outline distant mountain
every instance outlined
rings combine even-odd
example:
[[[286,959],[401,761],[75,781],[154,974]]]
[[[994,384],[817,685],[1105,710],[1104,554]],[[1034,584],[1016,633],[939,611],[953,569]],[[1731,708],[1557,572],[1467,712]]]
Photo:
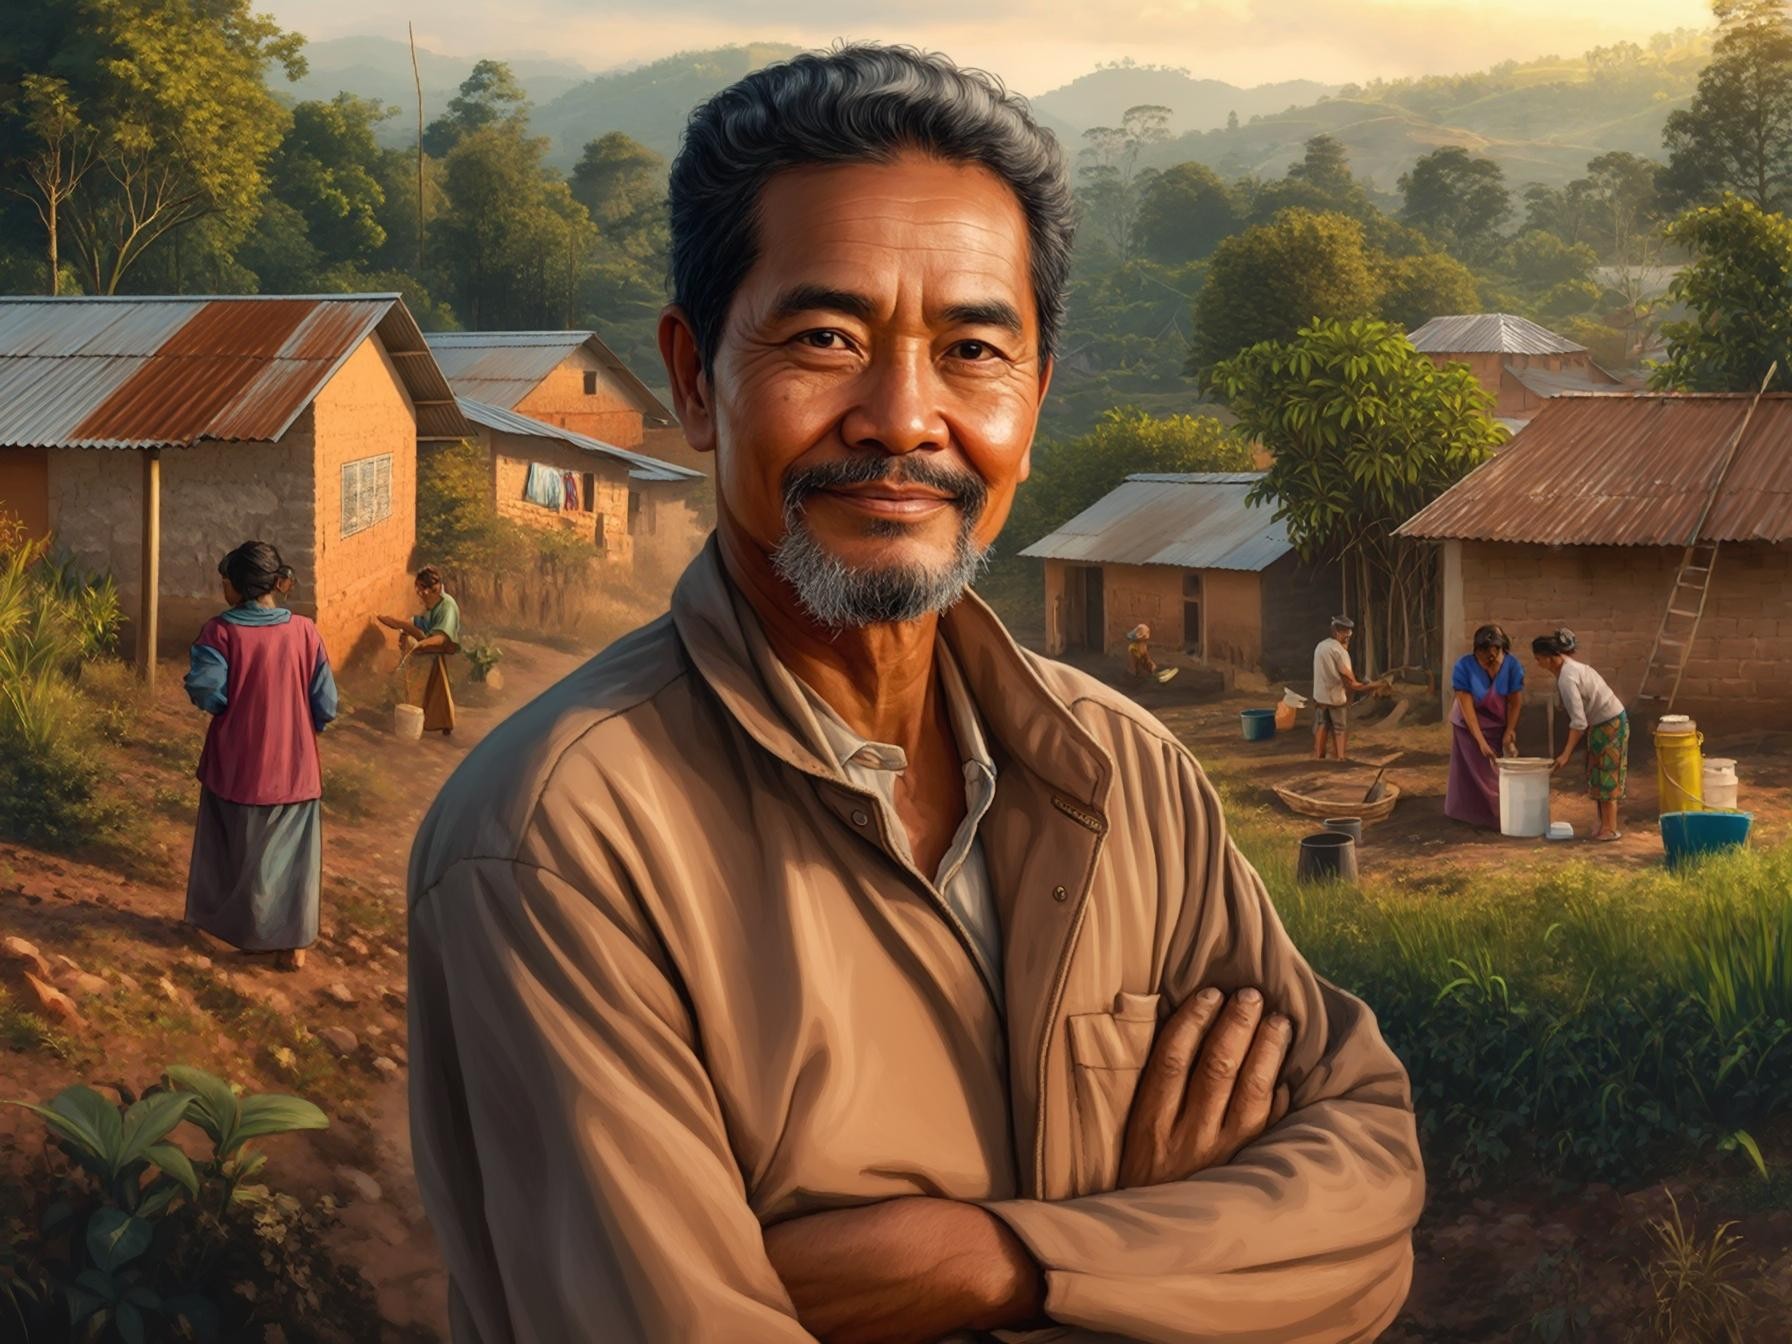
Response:
[[[1277,178],[1302,155],[1304,142],[1322,131],[1341,140],[1349,152],[1353,172],[1381,192],[1394,192],[1398,179],[1418,157],[1442,146],[1459,145],[1499,162],[1514,193],[1528,183],[1560,184],[1583,173],[1588,159],[1616,149],[1659,158],[1663,124],[1671,111],[1688,103],[1709,50],[1700,34],[1691,34],[1637,66],[1615,73],[1591,68],[1584,59],[1549,58],[1525,65],[1509,63],[1478,74],[1352,86],[1305,106],[1243,120],[1238,129],[1187,133],[1149,150],[1149,164],[1160,168],[1191,160],[1206,163],[1228,178],[1248,173]]]
[[[1080,134],[1095,126],[1118,126],[1126,109],[1142,105],[1159,105],[1171,109],[1171,127],[1178,132],[1196,132],[1223,128],[1234,111],[1242,121],[1310,103],[1336,91],[1336,87],[1304,79],[1244,88],[1217,80],[1196,78],[1182,70],[1150,66],[1123,66],[1099,68],[1062,87],[1028,100],[1036,112]]]
[[[309,67],[306,77],[293,83],[275,79],[274,91],[294,100],[328,100],[342,90],[398,106],[406,113],[387,125],[395,139],[407,140],[415,132],[402,129],[414,125],[415,89],[408,43],[381,37],[359,36],[306,43],[304,51]],[[528,56],[503,56],[536,105],[550,101],[591,78],[593,70],[571,60]],[[427,118],[439,116],[475,63],[476,57],[450,57],[419,47],[417,54]]]
[[[787,44],[757,43],[678,54],[637,68],[596,76],[537,106],[531,121],[533,130],[550,138],[549,161],[562,168],[571,168],[586,143],[610,131],[622,131],[669,159],[675,152],[688,115],[697,104],[756,69],[797,54],[803,48]]]

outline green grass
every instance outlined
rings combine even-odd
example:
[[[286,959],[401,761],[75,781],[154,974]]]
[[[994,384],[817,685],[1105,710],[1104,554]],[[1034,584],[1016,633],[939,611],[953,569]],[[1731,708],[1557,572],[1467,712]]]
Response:
[[[1260,870],[1291,936],[1318,973],[1365,999],[1408,1068],[1434,1177],[1463,1189],[1531,1174],[1598,1179],[1645,1178],[1696,1157],[1724,1154],[1740,1176],[1754,1168],[1746,1144],[1729,1139],[1740,1132],[1757,1136],[1792,1109],[1792,847],[1733,852],[1676,872],[1617,870],[1579,861],[1543,874],[1480,869],[1451,891],[1366,879],[1358,886],[1297,884],[1287,839],[1258,807],[1227,807],[1235,839]]]
[[[391,789],[381,772],[372,764],[344,755],[337,754],[325,758],[322,775],[324,805],[327,812],[346,819],[359,820],[377,811],[391,800]]]
[[[0,989],[0,1049],[16,1052],[41,1051],[65,1060],[72,1057],[71,1042],[39,1015],[25,1010],[13,1002],[5,990]]]

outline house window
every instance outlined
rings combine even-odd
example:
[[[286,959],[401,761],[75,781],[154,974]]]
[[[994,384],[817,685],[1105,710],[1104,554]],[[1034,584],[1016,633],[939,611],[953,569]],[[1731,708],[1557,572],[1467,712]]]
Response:
[[[583,385],[584,395],[593,396],[598,393],[598,374],[594,371],[584,371],[583,376]]]
[[[1201,618],[1202,576],[1196,572],[1185,572],[1182,581],[1183,609],[1183,650],[1200,657],[1203,653]]]
[[[628,497],[627,532],[631,537],[639,534],[642,504],[642,497],[640,491],[630,490]]]
[[[345,538],[372,527],[390,517],[392,512],[391,483],[393,457],[389,453],[348,463],[342,467],[341,486],[341,535]]]
[[[588,512],[595,512],[596,508],[595,475],[591,473],[582,473],[582,480],[583,489],[582,502],[584,510]]]

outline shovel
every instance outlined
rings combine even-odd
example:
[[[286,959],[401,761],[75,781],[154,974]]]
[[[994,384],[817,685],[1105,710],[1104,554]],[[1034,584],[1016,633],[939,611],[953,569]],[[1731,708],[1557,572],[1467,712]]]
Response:
[[[1386,791],[1383,782],[1383,776],[1395,757],[1381,766],[1372,784],[1365,794],[1363,801],[1365,805],[1377,802],[1383,797]]]

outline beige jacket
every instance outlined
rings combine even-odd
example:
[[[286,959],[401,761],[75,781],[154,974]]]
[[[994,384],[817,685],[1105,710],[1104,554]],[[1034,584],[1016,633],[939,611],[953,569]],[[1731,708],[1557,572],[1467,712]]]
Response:
[[[624,639],[518,713],[475,750],[446,786],[418,836],[411,869],[411,1096],[416,1170],[449,1267],[456,1340],[532,1344],[809,1341],[764,1250],[761,1226],[796,1214],[916,1194],[982,1202],[1011,1226],[1045,1269],[1052,1329],[1030,1339],[1267,1342],[1370,1340],[1394,1317],[1407,1291],[1423,1184],[1408,1082],[1365,1005],[1316,977],[1286,937],[1257,876],[1226,839],[1217,797],[1186,749],[1139,707],[1083,675],[1018,649],[986,606],[967,598],[942,625],[982,714],[999,768],[997,796],[981,831],[1005,934],[1004,999],[994,1002],[955,923],[881,827],[880,812],[813,749],[812,713],[789,672],[764,676],[747,656],[738,608],[712,542],[679,583],[670,615]],[[1171,1185],[1114,1190],[1124,1118],[1157,1021],[1205,984],[1257,987],[1298,1025],[1286,1072],[1294,1110],[1230,1163]]]

